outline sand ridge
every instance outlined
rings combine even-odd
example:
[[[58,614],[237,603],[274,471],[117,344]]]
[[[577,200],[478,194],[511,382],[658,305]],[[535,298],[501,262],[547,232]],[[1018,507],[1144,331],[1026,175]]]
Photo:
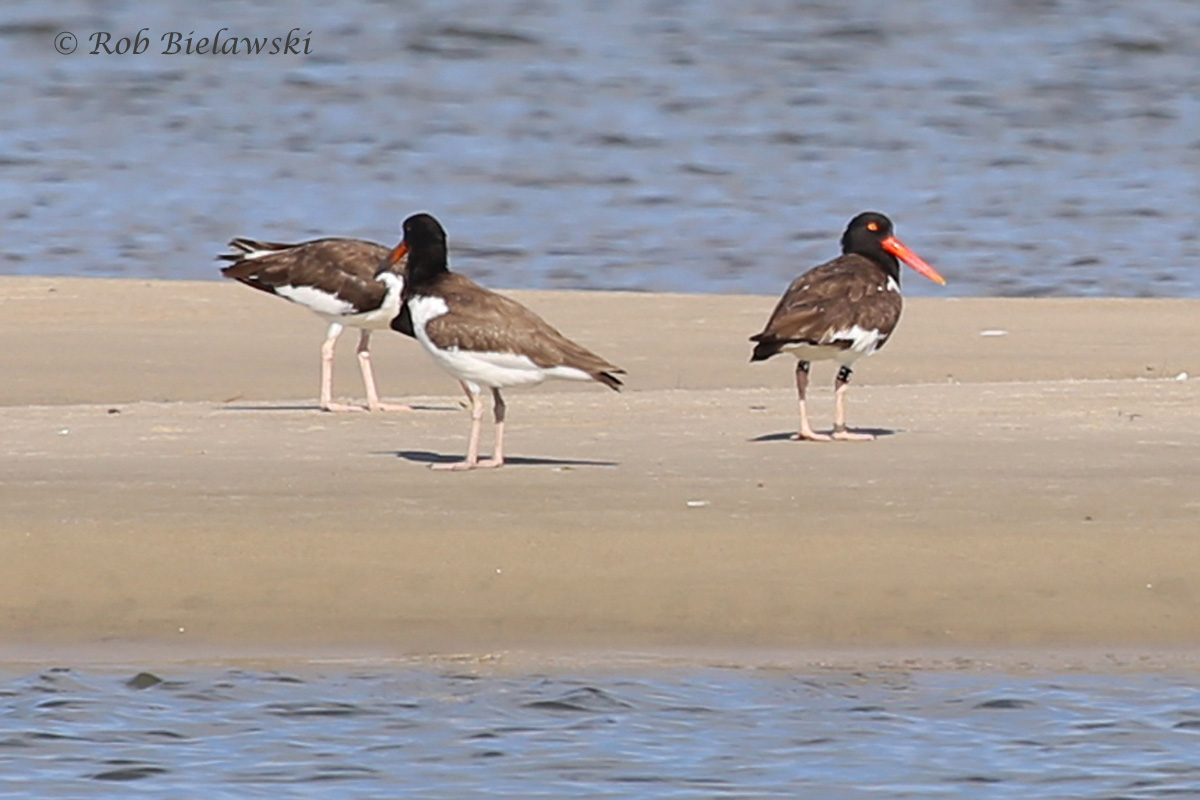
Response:
[[[0,544],[0,639],[14,647],[157,645],[208,654],[279,651],[401,654],[518,648],[1193,647],[1200,643],[1194,564],[1200,563],[1200,382],[1175,376],[1200,374],[1200,302],[1152,300],[931,300],[910,302],[893,342],[855,371],[850,422],[882,433],[875,443],[825,445],[787,441],[795,423],[789,360],[748,365],[749,337],[769,312],[772,298],[605,293],[513,292],[572,337],[630,371],[626,393],[560,383],[511,396],[510,465],[496,472],[446,476],[424,466],[461,455],[467,421],[455,386],[411,341],[380,335],[373,351],[382,393],[423,407],[413,414],[322,414],[314,410],[322,322],[300,308],[223,283],[3,277],[0,281]],[[832,372],[815,367],[811,399],[816,426],[829,425]],[[350,345],[341,351],[335,388],[342,397],[362,395]]]

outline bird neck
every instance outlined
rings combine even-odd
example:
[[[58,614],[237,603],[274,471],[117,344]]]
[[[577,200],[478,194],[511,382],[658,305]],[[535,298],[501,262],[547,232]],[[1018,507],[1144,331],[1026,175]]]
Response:
[[[882,271],[899,285],[901,272],[899,259],[878,245],[872,246],[847,246],[843,241],[843,252],[847,255],[856,255],[877,265]]]
[[[890,253],[881,250],[872,259],[882,267],[886,274],[896,282],[898,287],[901,279],[901,271],[899,259]]]
[[[426,285],[437,281],[439,277],[449,272],[447,251],[444,243],[426,243],[419,247],[411,247],[408,254],[407,278],[406,283],[410,285]]]

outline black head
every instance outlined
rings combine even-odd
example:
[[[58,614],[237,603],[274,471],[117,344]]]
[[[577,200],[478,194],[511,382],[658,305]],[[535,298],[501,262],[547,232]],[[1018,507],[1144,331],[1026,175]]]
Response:
[[[855,254],[868,258],[883,267],[889,274],[899,282],[899,264],[901,260],[929,279],[944,285],[945,281],[933,268],[895,237],[893,224],[887,216],[877,212],[862,212],[852,219],[842,237],[841,243],[844,254]]]
[[[402,225],[403,239],[392,252],[389,261],[394,264],[407,253],[408,259],[406,273],[406,283],[420,283],[448,270],[448,254],[445,229],[431,214],[419,213],[406,218]]]
[[[881,213],[868,211],[859,214],[850,221],[841,239],[842,253],[849,254],[853,253],[868,257],[883,264],[887,264],[898,269],[898,262],[895,256],[887,252],[883,246],[883,241],[893,235],[894,227],[890,219]]]
[[[440,245],[445,250],[446,236],[444,228],[432,215],[423,212],[409,216],[402,224],[403,240],[408,243],[410,249],[417,248],[427,245]]]

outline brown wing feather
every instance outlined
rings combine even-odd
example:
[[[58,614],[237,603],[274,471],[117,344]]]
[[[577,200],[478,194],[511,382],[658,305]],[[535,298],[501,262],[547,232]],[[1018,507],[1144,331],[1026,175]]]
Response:
[[[615,389],[622,384],[614,375],[626,372],[567,338],[534,312],[512,299],[484,288],[458,273],[446,273],[436,286],[436,293],[444,299],[453,313],[435,318],[426,325],[426,333],[438,347],[455,347],[477,351],[523,353],[540,367],[568,366],[586,372],[597,380]]]
[[[795,279],[778,302],[762,332],[749,338],[759,344],[752,359],[760,360],[776,353],[784,344],[803,343],[848,347],[851,342],[829,338],[834,334],[857,326],[869,330],[878,330],[885,339],[894,328],[900,316],[902,300],[898,291],[888,290],[888,275],[871,260],[850,253],[814,268]]]
[[[812,269],[795,279],[776,305],[762,332],[750,337],[753,342],[779,341],[783,343],[802,342],[829,344],[828,335],[855,325],[890,333],[900,317],[901,300],[899,291],[887,290],[888,275],[870,260],[851,254],[840,257]]]
[[[268,244],[268,248],[278,252],[254,258],[221,256],[226,259],[239,258],[233,264],[222,269],[222,274],[257,289],[274,294],[279,286],[312,286],[330,294],[335,294],[363,310],[378,308],[384,300],[387,290],[386,286],[375,279],[375,274],[390,251],[384,246],[364,240],[336,238],[327,238],[291,245]]]

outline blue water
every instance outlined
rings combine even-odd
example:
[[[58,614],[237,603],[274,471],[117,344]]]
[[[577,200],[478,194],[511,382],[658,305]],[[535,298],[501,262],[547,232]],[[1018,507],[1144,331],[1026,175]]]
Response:
[[[0,56],[6,106],[0,138],[0,273],[215,279],[213,256],[234,234],[291,240],[332,233],[393,242],[402,218],[415,210],[433,211],[449,229],[456,267],[494,286],[777,293],[801,270],[832,256],[846,220],[867,207],[889,212],[905,240],[951,280],[945,289],[908,274],[906,292],[924,295],[1199,296],[1200,292],[1200,180],[1200,5],[1190,0],[947,0],[802,2],[522,2],[365,0],[284,8],[246,1],[165,4],[14,1],[0,9]],[[278,37],[297,25],[311,42],[310,56],[161,55],[164,32]],[[141,55],[88,55],[92,31],[131,36],[144,26],[154,45]],[[54,36],[65,29],[76,33],[81,48],[69,56],[53,51]]]
[[[285,672],[167,670],[143,674],[54,669],[0,681],[0,795],[7,797],[393,798],[398,797],[763,798],[1155,798],[1200,796],[1200,680],[1151,674],[1038,676],[968,672],[840,672],[697,668],[539,675],[472,669],[468,666]]]

